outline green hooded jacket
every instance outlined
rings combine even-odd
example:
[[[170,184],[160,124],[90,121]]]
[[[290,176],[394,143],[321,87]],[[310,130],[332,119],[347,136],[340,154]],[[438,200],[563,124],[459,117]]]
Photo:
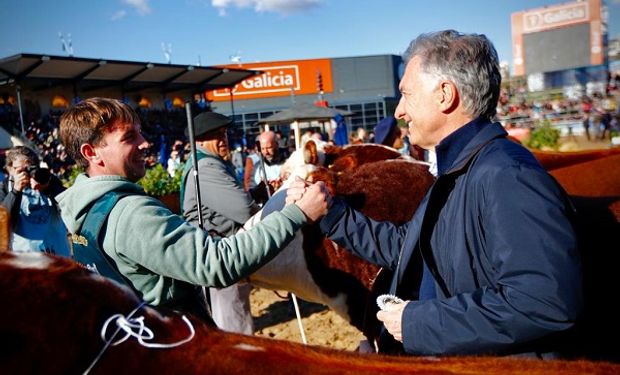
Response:
[[[189,224],[166,208],[158,199],[145,195],[142,187],[119,176],[107,176],[89,177],[81,173],[72,187],[56,197],[62,218],[70,233],[74,233],[79,229],[91,205],[107,192],[114,191],[132,194],[120,199],[109,214],[102,249],[115,262],[118,269],[142,295],[145,301],[154,305],[174,305],[175,301],[185,298],[194,291],[192,285],[226,287],[251,274],[274,257],[294,236],[295,232],[307,221],[303,212],[294,204],[286,206],[282,211],[272,213],[257,226],[246,232],[220,239],[214,239],[204,232]]]

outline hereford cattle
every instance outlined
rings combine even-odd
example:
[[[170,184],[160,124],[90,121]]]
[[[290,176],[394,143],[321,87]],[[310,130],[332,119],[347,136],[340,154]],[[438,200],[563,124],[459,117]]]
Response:
[[[372,162],[402,158],[402,155],[396,150],[387,146],[375,144],[363,144],[349,145],[344,147],[329,145],[325,142],[314,140],[309,140],[304,144],[303,148],[295,151],[283,165],[281,171],[281,177],[285,180],[291,176],[296,174],[301,177],[306,177],[309,171],[313,170],[312,166],[328,166],[333,172],[338,173],[355,168],[360,165]]]
[[[549,361],[488,357],[413,358],[347,353],[287,342],[222,332],[210,323],[205,323],[189,315],[188,322],[175,312],[161,308],[140,307],[141,302],[129,289],[88,271],[70,260],[40,253],[1,253],[0,258],[0,298],[4,302],[0,311],[0,339],[2,343],[0,354],[0,367],[5,374],[81,374],[90,368],[89,374],[231,374],[273,375],[305,373],[310,374],[462,374],[482,373],[489,374],[605,374],[620,373],[620,365],[605,362],[575,361]],[[106,346],[101,334],[104,324],[117,314],[124,315],[134,327],[134,336],[113,346]],[[113,319],[105,337],[109,341],[115,341],[125,334],[113,335],[120,320]],[[175,348],[148,348],[155,343],[163,344],[180,343]],[[142,345],[135,336],[145,336],[146,328],[152,332],[152,338],[142,338]]]
[[[351,254],[323,236],[316,223],[304,227],[291,243],[286,246],[278,256],[249,277],[251,284],[270,289],[291,291],[305,300],[327,305],[371,339],[379,322],[375,318],[374,288],[379,268]],[[360,165],[356,168],[346,168],[342,162],[338,173],[324,168],[310,173],[309,179],[325,181],[332,194],[346,200],[348,204],[376,220],[390,220],[396,223],[404,223],[410,219],[433,179],[429,173],[427,165],[416,162],[401,160],[385,160]],[[271,200],[268,205],[243,227],[249,229],[270,209]],[[357,165],[359,159],[352,158],[348,153],[346,164]],[[356,147],[359,153],[364,148]]]

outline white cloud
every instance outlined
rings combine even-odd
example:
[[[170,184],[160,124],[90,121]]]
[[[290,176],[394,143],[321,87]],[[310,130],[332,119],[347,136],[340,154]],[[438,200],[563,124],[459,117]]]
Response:
[[[126,4],[132,7],[141,15],[145,15],[151,12],[151,9],[149,5],[149,0],[123,0]]]
[[[226,9],[230,7],[243,8],[252,8],[257,12],[271,12],[283,14],[288,14],[301,12],[319,6],[322,0],[211,0],[212,6],[218,9],[221,15],[226,15]]]
[[[112,15],[110,19],[113,21],[119,20],[125,17],[126,15],[126,11],[124,10],[119,10]]]

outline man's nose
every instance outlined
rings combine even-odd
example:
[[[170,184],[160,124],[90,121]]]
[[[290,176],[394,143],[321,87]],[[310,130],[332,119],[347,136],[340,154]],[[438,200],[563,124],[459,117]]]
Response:
[[[401,99],[399,101],[394,113],[394,117],[398,119],[404,118],[405,114],[403,100],[402,96]]]
[[[138,141],[137,139],[138,144],[138,148],[142,150],[143,149],[145,149],[149,147],[149,144],[144,137],[140,134],[139,137]]]

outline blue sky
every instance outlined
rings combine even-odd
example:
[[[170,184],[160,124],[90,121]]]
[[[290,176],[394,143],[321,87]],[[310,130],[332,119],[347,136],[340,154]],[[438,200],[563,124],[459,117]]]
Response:
[[[229,63],[231,56],[239,55],[242,62],[251,62],[402,53],[412,39],[420,33],[450,28],[466,32],[484,33],[493,41],[502,60],[512,63],[510,14],[517,11],[566,2],[544,0],[296,0],[63,0],[0,0],[2,19],[0,23],[0,58],[20,53],[38,53],[65,55],[58,32],[70,37],[75,56],[138,61],[167,62],[161,43],[170,48],[171,63],[213,65]],[[620,36],[620,0],[607,0],[609,37]]]

